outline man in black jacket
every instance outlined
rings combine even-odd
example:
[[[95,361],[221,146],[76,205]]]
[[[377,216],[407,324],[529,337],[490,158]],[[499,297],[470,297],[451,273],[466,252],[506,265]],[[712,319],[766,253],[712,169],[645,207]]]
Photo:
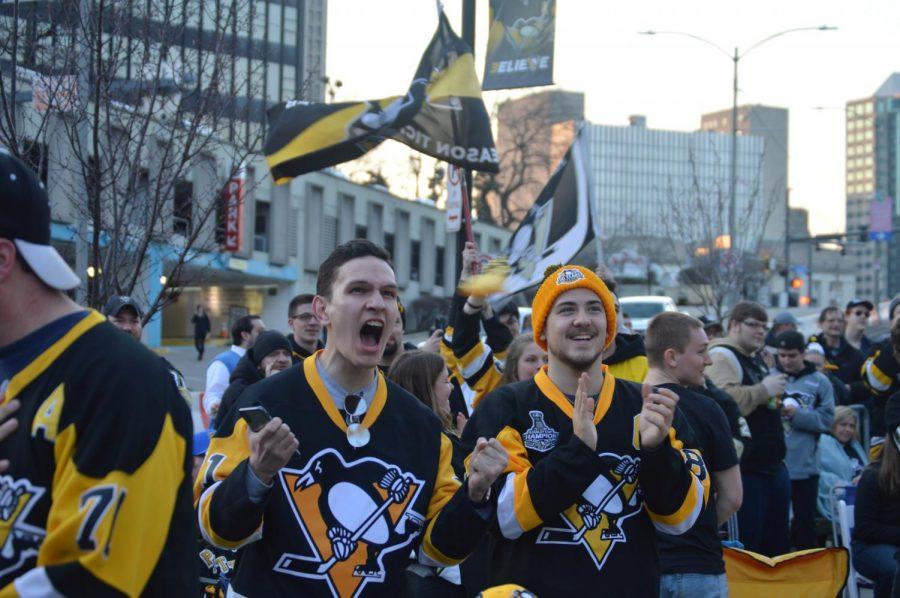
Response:
[[[318,350],[325,347],[320,339],[322,328],[321,323],[313,311],[312,306],[314,295],[310,294],[298,294],[289,302],[288,319],[288,324],[291,329],[286,338],[290,345],[293,362],[298,363]]]
[[[244,390],[252,384],[290,367],[292,363],[292,356],[291,347],[287,339],[275,330],[261,332],[255,343],[240,360],[231,375],[229,381],[230,383],[223,396],[218,413],[212,426],[214,430],[220,422],[224,421],[226,412],[230,410]]]

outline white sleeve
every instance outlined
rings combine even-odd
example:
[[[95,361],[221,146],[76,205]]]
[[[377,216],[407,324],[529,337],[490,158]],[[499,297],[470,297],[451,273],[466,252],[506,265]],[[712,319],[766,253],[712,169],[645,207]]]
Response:
[[[214,408],[217,408],[221,401],[223,395],[229,384],[229,373],[227,367],[220,361],[213,361],[208,367],[206,375],[206,385],[203,400],[203,409],[209,415],[213,415],[209,412]]]

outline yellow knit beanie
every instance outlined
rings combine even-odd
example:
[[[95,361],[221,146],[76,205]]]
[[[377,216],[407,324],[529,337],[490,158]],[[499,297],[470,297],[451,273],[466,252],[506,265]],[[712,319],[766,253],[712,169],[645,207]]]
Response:
[[[578,288],[587,288],[597,294],[603,304],[606,315],[607,325],[606,338],[604,342],[604,349],[608,347],[614,338],[617,330],[617,322],[614,298],[604,282],[592,271],[581,266],[573,265],[565,265],[557,268],[548,274],[539,288],[532,303],[532,319],[534,342],[543,349],[547,351],[547,343],[541,337],[548,314],[557,297],[564,292]]]

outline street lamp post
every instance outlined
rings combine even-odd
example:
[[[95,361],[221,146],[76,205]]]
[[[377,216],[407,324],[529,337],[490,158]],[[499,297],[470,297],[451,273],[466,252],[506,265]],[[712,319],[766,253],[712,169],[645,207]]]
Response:
[[[838,28],[821,24],[821,26],[793,28],[770,35],[751,45],[742,52],[736,46],[732,54],[719,45],[703,37],[690,33],[678,31],[660,31],[650,30],[637,32],[642,35],[653,35],[662,34],[686,36],[711,46],[729,58],[733,64],[733,98],[731,114],[731,153],[729,192],[728,231],[730,246],[734,251],[738,249],[736,234],[736,192],[737,170],[737,144],[736,140],[738,127],[737,122],[738,96],[738,68],[740,60],[757,47],[773,39],[790,33],[802,31],[832,31]],[[784,205],[787,213],[789,209],[788,205]]]

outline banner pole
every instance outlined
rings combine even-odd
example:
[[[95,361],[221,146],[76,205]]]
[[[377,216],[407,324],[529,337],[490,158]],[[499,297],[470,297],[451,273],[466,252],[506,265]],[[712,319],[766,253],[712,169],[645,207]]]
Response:
[[[471,171],[465,168],[462,187],[463,193],[462,218],[466,228],[466,234],[462,235],[462,230],[456,233],[456,253],[454,262],[456,266],[456,280],[459,281],[462,269],[462,254],[467,241],[473,242],[474,238],[472,231],[471,204],[468,200],[468,190],[473,188],[473,180]],[[462,38],[472,49],[473,59],[475,54],[475,48],[476,0],[463,0],[462,13]]]

